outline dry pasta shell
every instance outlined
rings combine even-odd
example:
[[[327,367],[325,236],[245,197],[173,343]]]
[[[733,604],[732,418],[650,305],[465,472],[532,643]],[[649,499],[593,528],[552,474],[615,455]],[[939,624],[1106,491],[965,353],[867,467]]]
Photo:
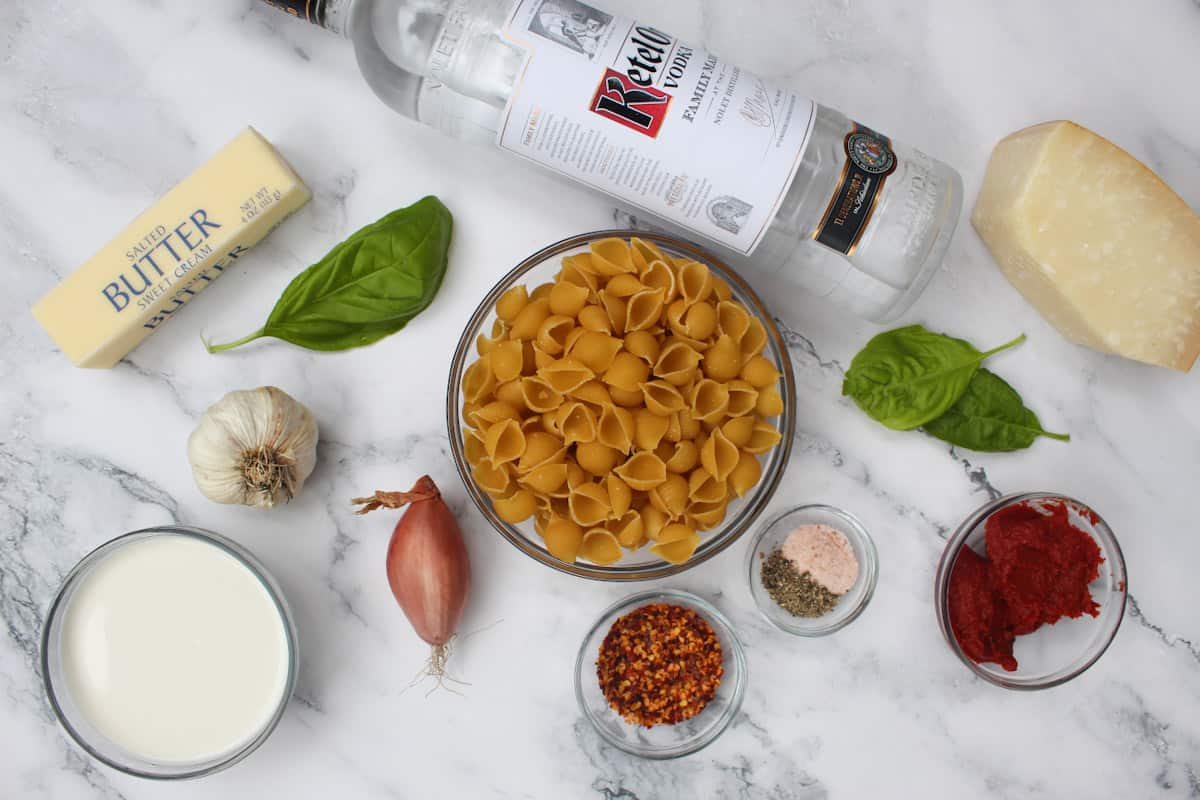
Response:
[[[646,540],[642,518],[636,511],[628,511],[608,522],[605,526],[613,535],[617,537],[618,541],[624,548],[632,550],[639,548]]]
[[[526,407],[524,396],[521,387],[521,380],[515,380],[496,385],[493,392],[495,400],[505,403],[520,411]]]
[[[658,537],[661,532],[670,522],[670,518],[663,512],[652,505],[646,505],[639,511],[643,521],[644,534],[648,539],[657,541]]]
[[[629,409],[639,408],[644,406],[644,397],[641,390],[631,391],[615,387],[610,387],[609,392],[615,404],[624,408]]]
[[[533,516],[537,508],[536,500],[532,492],[526,489],[519,489],[507,497],[494,497],[492,501],[493,507],[497,515],[503,520],[512,524],[516,524]]]
[[[671,384],[675,386],[682,386],[690,382],[696,374],[698,365],[701,361],[702,355],[686,343],[672,340],[662,350],[654,366],[654,374]]]
[[[671,542],[667,544],[655,544],[650,548],[651,552],[669,563],[680,564],[687,562],[693,555],[700,541],[699,535],[693,532],[689,537]]]
[[[496,302],[495,309],[498,319],[511,323],[526,306],[530,300],[526,286],[522,285],[517,285],[504,292]]]
[[[733,380],[727,384],[729,392],[729,400],[728,415],[736,417],[743,416],[755,411],[759,395],[759,391],[745,381]]]
[[[724,482],[736,466],[740,455],[738,448],[727,438],[719,428],[712,431],[701,449],[700,460],[703,467],[718,481]]]
[[[632,507],[633,494],[631,489],[621,478],[614,474],[609,474],[605,480],[605,484],[613,514],[619,516],[626,514]]]
[[[496,385],[496,380],[491,368],[490,354],[481,357],[465,371],[462,381],[462,389],[465,401],[469,403],[482,404],[489,399]]]
[[[643,284],[650,288],[663,290],[663,303],[670,303],[677,298],[678,291],[675,273],[667,263],[660,259],[655,259],[640,273]]]
[[[551,516],[544,528],[543,539],[547,549],[553,556],[564,562],[573,563],[577,558],[578,552],[583,539],[583,529],[572,521],[562,517]]]
[[[569,446],[575,443],[594,441],[596,436],[596,417],[594,412],[584,404],[576,401],[562,405],[557,413],[557,425],[562,434],[565,444]]]
[[[782,397],[776,386],[769,386],[760,390],[756,402],[755,409],[762,417],[773,417],[783,413],[784,405]]]
[[[575,340],[569,352],[571,358],[581,363],[596,374],[601,374],[611,366],[616,355],[622,349],[622,340],[606,334],[595,331],[587,330]]]
[[[701,467],[692,472],[689,476],[689,503],[702,502],[710,503],[725,500],[728,492],[725,482],[717,481],[705,468]]]
[[[601,381],[591,380],[568,393],[569,397],[595,406],[598,412],[613,406],[614,404],[609,391]]]
[[[595,483],[587,482],[574,487],[570,493],[568,500],[568,505],[571,519],[578,524],[586,528],[601,524],[610,516],[611,506],[607,493],[603,487]]]
[[[733,292],[730,286],[726,281],[719,277],[714,275],[713,278],[713,296],[719,301],[727,301],[733,299]]]
[[[662,289],[656,288],[642,290],[629,298],[625,308],[625,323],[623,329],[627,332],[651,329],[659,324],[664,304],[664,293]]]
[[[619,541],[612,533],[603,528],[594,528],[585,533],[579,549],[577,557],[602,566],[613,564],[620,560],[623,554]]]
[[[668,427],[664,437],[666,441],[674,443],[680,441],[684,438],[682,429],[681,416],[685,411],[681,411],[670,415],[668,419]]]
[[[770,360],[760,355],[750,357],[743,366],[740,373],[740,378],[760,390],[774,386],[780,378],[780,372]]]
[[[472,467],[486,457],[486,450],[484,446],[483,441],[479,433],[473,429],[464,427],[462,430],[464,456],[466,460]]]
[[[682,516],[688,503],[688,482],[683,476],[671,473],[667,475],[664,481],[649,492],[650,502],[673,519],[677,519]]]
[[[687,336],[686,324],[685,320],[688,307],[687,301],[682,298],[678,298],[666,306],[664,315],[667,326],[675,336]]]
[[[524,350],[520,342],[503,342],[496,345],[488,359],[492,366],[492,372],[496,377],[497,383],[504,384],[521,376],[521,368],[524,364]]]
[[[683,327],[686,334],[690,337],[697,340],[707,340],[716,331],[718,318],[717,310],[709,303],[696,303],[689,307],[683,319]]]
[[[567,475],[567,464],[561,463],[547,463],[533,469],[519,481],[541,495],[548,497],[566,483]]]
[[[556,360],[556,357],[542,350],[540,346],[535,343],[533,345],[533,363],[532,367],[528,372],[530,375],[535,374],[538,370],[551,364]]]
[[[611,295],[602,289],[599,298],[607,316],[612,330],[616,332],[625,332],[628,316],[628,304],[626,299]]]
[[[604,476],[622,461],[623,452],[596,441],[579,443],[575,451],[576,460],[583,469],[595,476]]]
[[[661,347],[658,337],[648,331],[630,331],[625,337],[623,343],[625,351],[629,352],[650,364],[656,363],[661,351]]]
[[[728,477],[728,486],[738,497],[742,497],[752,489],[761,480],[762,468],[756,456],[744,450],[740,456],[738,463]]]
[[[780,443],[782,437],[779,431],[770,424],[764,420],[757,420],[750,441],[742,449],[753,454],[764,454]]]
[[[644,271],[654,261],[662,261],[665,257],[659,248],[651,242],[645,240],[638,237],[631,237],[630,244],[631,258],[640,271]]]
[[[563,463],[566,449],[563,440],[557,436],[540,430],[526,434],[526,444],[525,449],[518,461],[517,466],[518,472],[524,473],[549,463]]]
[[[482,429],[489,427],[493,424],[505,419],[519,420],[518,410],[506,402],[495,400],[477,408],[464,415],[466,420],[475,428]]]
[[[635,273],[624,273],[613,277],[605,285],[605,291],[614,296],[624,298],[632,297],[640,292],[645,291],[647,287],[639,280]]]
[[[572,358],[562,358],[538,370],[537,375],[550,387],[561,394],[566,394],[592,379],[594,373],[581,362]]]
[[[531,302],[542,299],[547,299],[554,285],[554,282],[545,282],[539,285],[529,294]]]
[[[519,340],[531,340],[537,335],[537,331],[550,314],[548,299],[543,298],[536,300],[532,299],[524,306],[513,320],[508,334],[510,339]]]
[[[671,420],[667,417],[655,414],[647,409],[643,408],[633,411],[635,424],[634,443],[638,449],[649,451],[654,450],[662,440],[667,431]]]
[[[721,334],[729,336],[736,342],[740,342],[747,332],[751,324],[751,316],[747,309],[740,303],[733,301],[722,301],[717,306],[718,329]]]
[[[690,410],[684,408],[678,415],[681,438],[696,440],[701,434],[702,430],[700,422],[694,418]]]
[[[765,327],[757,317],[751,317],[749,325],[745,333],[739,341],[739,347],[744,357],[751,357],[759,354],[765,349],[768,339]]]
[[[586,305],[577,315],[578,324],[584,329],[603,333],[608,333],[613,330],[611,321],[606,310],[603,305]]]
[[[738,416],[730,419],[723,423],[722,430],[728,440],[736,446],[741,448],[748,444],[752,436],[755,423],[754,417],[748,416]]]
[[[726,500],[709,503],[698,502],[690,504],[685,514],[685,519],[698,530],[710,530],[718,526],[724,521],[728,506]]]
[[[633,413],[626,409],[611,406],[604,409],[597,426],[597,441],[623,454],[627,454],[632,450],[634,437],[636,433],[636,424]]]
[[[602,379],[605,383],[630,392],[639,391],[641,384],[648,379],[650,371],[650,366],[637,356],[627,352],[617,352],[609,368],[604,372]]]
[[[615,474],[623,480],[630,488],[642,491],[650,491],[662,484],[668,478],[665,463],[652,452],[637,452],[614,470]]]
[[[700,262],[688,260],[679,267],[678,277],[680,294],[688,305],[707,300],[712,293],[713,285],[713,277],[708,267]]]
[[[590,247],[594,271],[598,274],[612,277],[624,273],[635,273],[636,269],[634,265],[630,246],[625,240],[613,237],[591,242]]]
[[[692,470],[699,461],[699,449],[693,440],[687,439],[682,439],[678,442],[674,443],[671,454],[665,461],[668,472],[679,474],[685,474]]]
[[[509,489],[511,481],[508,471],[491,463],[486,458],[476,463],[472,470],[472,478],[477,486],[486,493],[492,496],[501,495]]]
[[[704,353],[703,364],[703,370],[706,376],[716,381],[723,382],[729,381],[737,377],[741,366],[741,353],[735,340],[726,334],[722,334]]]
[[[556,282],[548,297],[551,314],[573,319],[587,303],[589,295],[589,286],[563,279]]]
[[[524,406],[536,413],[543,413],[555,410],[562,404],[562,394],[540,376],[530,376],[522,379],[519,387]]]
[[[484,445],[490,461],[497,466],[516,460],[523,454],[526,446],[525,435],[520,426],[514,419],[504,419],[489,426],[484,433]]]
[[[565,348],[567,335],[575,328],[574,318],[562,315],[552,314],[543,322],[536,335],[535,342],[540,351],[550,356],[557,356],[562,354]]]
[[[673,385],[661,380],[656,380],[645,383],[641,386],[646,408],[653,413],[665,416],[673,414],[686,407],[686,403],[682,395]]]
[[[711,423],[716,423],[726,416],[729,404],[729,391],[726,385],[710,379],[703,379],[696,384],[691,397],[690,413],[693,418],[702,422]]]
[[[673,522],[666,525],[661,529],[656,540],[659,545],[668,544],[672,542],[683,540],[695,534],[695,531],[690,527],[682,523]]]

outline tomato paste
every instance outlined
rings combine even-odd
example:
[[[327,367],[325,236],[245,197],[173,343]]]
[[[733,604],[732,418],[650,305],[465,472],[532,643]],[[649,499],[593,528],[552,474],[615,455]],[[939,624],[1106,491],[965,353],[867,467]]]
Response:
[[[952,631],[963,652],[975,662],[994,662],[1010,672],[1018,668],[1013,653],[1014,639],[1065,617],[1098,616],[1099,609],[1087,586],[1098,577],[1103,558],[1093,538],[1070,521],[1067,503],[1052,501],[1031,505],[1025,502],[1001,509],[988,518],[985,528],[986,558],[967,547],[960,552],[950,579],[948,602]]]

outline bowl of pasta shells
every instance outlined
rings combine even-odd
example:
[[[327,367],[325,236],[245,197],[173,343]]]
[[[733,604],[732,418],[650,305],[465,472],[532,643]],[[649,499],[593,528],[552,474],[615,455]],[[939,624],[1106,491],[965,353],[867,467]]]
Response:
[[[562,572],[598,580],[643,580],[675,574],[715,556],[742,535],[766,507],[783,474],[793,440],[795,387],[785,343],[761,301],[739,276],[707,251],[668,235],[632,231],[604,231],[568,238],[532,255],[507,274],[483,300],[466,327],[451,366],[447,405],[449,436],[456,465],[475,504],[499,533],[524,553]]]

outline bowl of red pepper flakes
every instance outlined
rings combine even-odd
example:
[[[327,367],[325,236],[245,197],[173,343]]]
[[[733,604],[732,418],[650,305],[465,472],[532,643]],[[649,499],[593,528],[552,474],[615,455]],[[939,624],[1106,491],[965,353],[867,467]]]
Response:
[[[1001,687],[1017,690],[1042,689],[1060,685],[1082,674],[1102,656],[1114,638],[1123,618],[1127,594],[1126,568],[1120,547],[1109,525],[1086,503],[1057,494],[1036,492],[1003,496],[979,508],[964,521],[947,543],[935,579],[935,597],[939,626],[952,651],[978,676]]]
[[[670,759],[696,752],[719,737],[739,711],[745,690],[747,666],[744,650],[729,621],[712,603],[683,591],[661,590],[639,593],[623,599],[606,610],[585,636],[576,661],[575,689],[581,711],[606,742],[630,754],[649,759]]]

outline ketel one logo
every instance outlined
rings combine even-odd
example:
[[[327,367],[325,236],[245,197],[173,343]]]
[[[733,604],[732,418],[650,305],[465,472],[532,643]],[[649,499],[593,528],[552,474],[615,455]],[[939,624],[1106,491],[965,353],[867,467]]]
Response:
[[[652,138],[656,137],[664,121],[672,96],[652,86],[638,86],[627,76],[610,68],[605,73],[591,103],[592,111]]]

